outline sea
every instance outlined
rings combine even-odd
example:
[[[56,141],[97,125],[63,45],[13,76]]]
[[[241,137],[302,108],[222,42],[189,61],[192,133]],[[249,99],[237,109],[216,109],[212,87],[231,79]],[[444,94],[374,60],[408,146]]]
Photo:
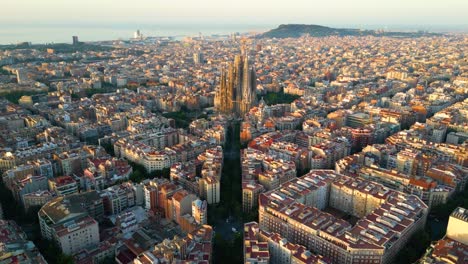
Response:
[[[188,25],[163,25],[159,24],[149,25],[128,25],[124,24],[104,25],[95,25],[91,24],[81,25],[53,24],[34,25],[20,24],[3,24],[0,27],[0,45],[15,44],[22,42],[29,42],[33,44],[72,43],[72,36],[78,36],[80,41],[87,42],[111,40],[126,40],[131,38],[138,29],[144,36],[155,37],[173,37],[198,36],[201,34],[204,36],[219,35],[228,35],[234,33],[242,33],[251,32],[262,33],[278,26],[276,25],[248,25],[244,24],[240,25],[230,24],[231,25],[214,24],[196,25],[192,24]]]
[[[229,24],[221,23],[199,24],[168,23],[164,24],[159,23],[151,24],[129,23],[105,23],[101,24],[87,23],[79,24],[67,23],[55,24],[47,23],[25,24],[3,22],[0,26],[0,45],[15,44],[22,42],[29,42],[33,44],[68,43],[72,43],[72,36],[78,36],[80,41],[87,42],[113,40],[127,40],[133,37],[135,31],[139,30],[144,36],[155,37],[174,37],[179,38],[187,36],[194,36],[228,35],[234,33],[245,33],[249,32],[262,33],[277,27],[281,23],[273,24]],[[468,24],[444,26],[392,25],[352,25],[354,24],[338,25],[326,25],[332,27],[344,28],[377,29],[403,31],[410,31],[423,30],[431,32],[451,32],[468,33]]]

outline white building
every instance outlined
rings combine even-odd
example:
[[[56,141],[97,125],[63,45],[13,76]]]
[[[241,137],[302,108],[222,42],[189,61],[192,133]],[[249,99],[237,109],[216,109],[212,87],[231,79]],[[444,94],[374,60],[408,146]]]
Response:
[[[463,208],[459,207],[450,215],[447,229],[446,236],[451,239],[455,240],[466,245],[468,245],[468,210]]]
[[[201,193],[203,198],[207,201],[208,204],[216,204],[220,202],[220,181],[214,177],[207,177],[200,180],[200,183],[202,191]]]
[[[98,223],[92,218],[88,216],[77,221],[72,220],[61,225],[54,227],[54,236],[55,240],[61,249],[64,254],[70,255],[76,253],[81,250],[93,246],[97,246],[99,243],[99,230]]]

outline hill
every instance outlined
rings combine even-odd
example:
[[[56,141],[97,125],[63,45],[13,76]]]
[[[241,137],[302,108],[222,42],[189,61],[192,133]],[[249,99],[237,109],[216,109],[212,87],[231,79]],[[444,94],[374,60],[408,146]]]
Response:
[[[401,37],[411,37],[432,36],[437,34],[419,31],[417,32],[388,32],[376,30],[345,29],[343,28],[334,28],[318,25],[292,24],[284,24],[276,28],[264,33],[259,36],[261,38],[297,38],[308,34],[309,36],[314,37],[341,36],[378,36]]]

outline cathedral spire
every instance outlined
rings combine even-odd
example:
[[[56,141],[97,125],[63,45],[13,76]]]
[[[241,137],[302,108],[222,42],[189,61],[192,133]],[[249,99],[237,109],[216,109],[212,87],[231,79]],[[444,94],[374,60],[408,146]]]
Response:
[[[240,55],[236,55],[233,63],[230,63],[228,69],[221,69],[221,73],[220,84],[215,94],[215,108],[219,111],[225,113],[234,113],[238,115],[243,115],[249,111],[252,106],[256,103],[256,95],[255,91],[256,87],[256,79],[255,70],[249,64],[249,59],[247,53]]]

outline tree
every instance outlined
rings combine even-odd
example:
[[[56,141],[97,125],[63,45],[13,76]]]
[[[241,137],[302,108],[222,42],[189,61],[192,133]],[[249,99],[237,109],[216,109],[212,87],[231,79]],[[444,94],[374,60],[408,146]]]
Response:
[[[47,91],[15,91],[13,92],[5,93],[0,95],[1,96],[5,97],[7,100],[15,104],[18,104],[19,99],[23,96],[28,96],[47,93]]]
[[[310,170],[306,168],[300,169],[302,168],[297,168],[296,173],[298,178],[299,177],[304,176],[306,174],[310,171]]]
[[[109,155],[114,156],[115,156],[114,149],[113,145],[109,143],[102,143],[101,145],[106,151]]]
[[[60,264],[74,264],[73,257],[68,255],[62,254],[60,254],[57,260],[57,263]]]
[[[4,182],[0,180],[0,203],[2,204],[4,215],[5,213],[5,218],[8,219],[15,220],[18,224],[26,223],[30,224],[34,222],[34,219],[28,219],[25,215],[25,213],[23,207],[14,199],[13,195],[9,189],[5,186]],[[35,218],[37,219],[37,215]]]
[[[1,69],[0,67],[0,75],[10,75],[11,73],[10,72],[6,70],[2,67]]]
[[[115,262],[114,258],[112,257],[107,257],[103,259],[103,260],[98,263],[100,264],[114,264]]]
[[[28,208],[25,215],[26,219],[35,219],[34,223],[35,222],[38,223],[38,213],[41,208],[41,206],[37,205],[36,206],[32,206]]]
[[[73,264],[74,262],[72,257],[63,253],[55,241],[51,241],[46,239],[42,239],[40,240],[34,241],[39,250],[47,261],[49,262],[47,263],[68,264]]]
[[[263,97],[264,101],[269,105],[282,104],[289,104],[300,97],[299,95],[286,94],[283,92],[276,93],[272,92],[268,92],[265,96],[264,94]],[[260,99],[262,96],[263,95],[258,95],[258,99],[260,100]]]
[[[161,170],[157,170],[150,173],[149,176],[150,179],[159,178],[163,178],[170,179],[170,168],[165,168]]]
[[[138,170],[134,170],[129,177],[129,178],[132,182],[139,183],[145,179],[146,178],[144,174],[144,173],[137,169]]]
[[[256,207],[254,208],[252,208],[252,210],[250,212],[246,213],[243,214],[243,222],[245,223],[254,221],[258,222],[258,208]]]
[[[394,263],[413,263],[417,261],[423,254],[429,245],[430,245],[431,241],[429,234],[423,230],[421,230],[414,234],[410,239],[406,246],[399,253],[395,258]]]

